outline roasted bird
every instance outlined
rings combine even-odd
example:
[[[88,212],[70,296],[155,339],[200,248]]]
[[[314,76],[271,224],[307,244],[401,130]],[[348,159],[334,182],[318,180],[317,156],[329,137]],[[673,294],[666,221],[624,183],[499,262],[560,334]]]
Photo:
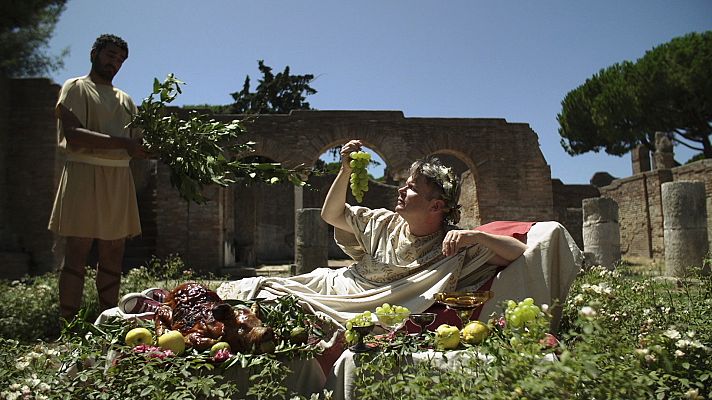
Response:
[[[159,337],[167,330],[177,330],[183,335],[187,346],[195,348],[201,351],[208,349],[217,342],[222,341],[229,343],[233,352],[260,354],[273,351],[274,347],[274,334],[271,328],[263,325],[257,315],[247,308],[240,308],[236,309],[226,303],[213,291],[197,283],[184,283],[170,291],[163,305],[157,310],[155,319],[156,333]]]

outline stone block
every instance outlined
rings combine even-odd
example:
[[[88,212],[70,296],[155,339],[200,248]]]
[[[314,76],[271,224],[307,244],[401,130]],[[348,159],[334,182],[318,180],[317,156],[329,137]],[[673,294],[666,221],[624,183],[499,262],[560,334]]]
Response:
[[[591,198],[582,200],[583,216],[583,226],[608,222],[618,222],[618,204],[613,199],[605,197],[601,197],[597,198]]]
[[[590,254],[589,259],[591,263],[601,265],[610,269],[621,259],[621,249],[620,242],[621,238],[618,220],[618,206],[616,202],[609,198],[598,198],[584,199],[582,203],[583,207],[583,237],[584,251]]]
[[[321,217],[321,209],[317,208],[304,208],[296,211],[295,257],[295,273],[299,275],[310,272],[316,268],[328,266],[328,227]]]
[[[708,250],[707,231],[707,227],[698,229],[665,229],[664,233],[665,237],[665,274],[671,276],[684,276],[689,267],[702,267],[704,259]]]
[[[662,184],[662,193],[664,224],[665,270],[667,275],[676,276],[684,276],[688,268],[692,266],[701,266],[708,250],[708,238],[707,215],[704,182],[679,181]]]
[[[705,193],[705,187],[703,182],[687,181],[680,181],[676,182],[662,183],[662,197],[664,221],[664,229],[683,229],[690,228],[694,229],[706,227],[707,223],[707,219]]]

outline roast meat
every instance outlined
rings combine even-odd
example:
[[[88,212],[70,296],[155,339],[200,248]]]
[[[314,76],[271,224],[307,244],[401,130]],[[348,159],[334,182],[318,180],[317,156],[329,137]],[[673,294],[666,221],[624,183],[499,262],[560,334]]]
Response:
[[[156,312],[156,333],[159,337],[167,330],[176,330],[182,333],[187,346],[195,348],[201,351],[208,349],[214,344],[220,341],[228,342],[233,352],[250,353],[260,353],[269,352],[274,349],[274,334],[271,328],[263,325],[259,318],[250,309],[234,308],[221,300],[217,293],[197,283],[184,283],[169,292],[162,307]]]

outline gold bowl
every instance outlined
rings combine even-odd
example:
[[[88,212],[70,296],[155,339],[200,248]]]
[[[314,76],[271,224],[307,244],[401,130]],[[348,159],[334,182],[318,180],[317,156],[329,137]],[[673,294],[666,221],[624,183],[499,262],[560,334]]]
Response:
[[[434,299],[438,302],[447,306],[447,308],[454,310],[458,313],[463,326],[469,322],[472,313],[474,309],[483,304],[493,297],[494,293],[491,291],[474,291],[472,292],[440,292],[435,294]]]
[[[470,307],[475,308],[492,298],[494,294],[492,291],[476,291],[472,292],[442,292],[436,293],[434,299],[438,302],[454,308],[468,308]]]

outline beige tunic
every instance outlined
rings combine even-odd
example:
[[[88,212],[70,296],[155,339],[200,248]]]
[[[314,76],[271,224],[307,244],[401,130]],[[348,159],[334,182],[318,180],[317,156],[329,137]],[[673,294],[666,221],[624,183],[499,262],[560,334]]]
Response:
[[[315,312],[328,316],[340,324],[366,310],[373,310],[384,303],[404,305],[414,312],[422,312],[433,304],[434,293],[455,289],[461,273],[465,270],[476,281],[488,280],[495,272],[497,268],[484,264],[494,253],[484,246],[476,245],[451,257],[441,256],[441,245],[445,232],[441,231],[425,237],[417,237],[410,234],[407,223],[398,214],[384,209],[372,210],[362,207],[347,206],[346,218],[355,233],[351,235],[343,231],[336,231],[336,242],[356,261],[352,266],[336,269],[320,268],[306,274],[289,278],[249,278],[221,284],[217,291],[222,299],[251,299],[261,297],[270,298],[291,293],[298,297]]]
[[[48,228],[61,236],[69,236],[113,240],[139,235],[141,231],[134,183],[129,165],[130,157],[124,149],[94,149],[73,147],[67,144],[60,120],[58,124],[59,147],[66,152],[67,159],[60,180]],[[79,120],[84,128],[117,137],[136,137],[136,132],[126,127],[137,110],[131,98],[124,92],[112,86],[95,84],[86,76],[67,80],[61,89],[56,110],[58,117],[60,104],[70,110]]]

